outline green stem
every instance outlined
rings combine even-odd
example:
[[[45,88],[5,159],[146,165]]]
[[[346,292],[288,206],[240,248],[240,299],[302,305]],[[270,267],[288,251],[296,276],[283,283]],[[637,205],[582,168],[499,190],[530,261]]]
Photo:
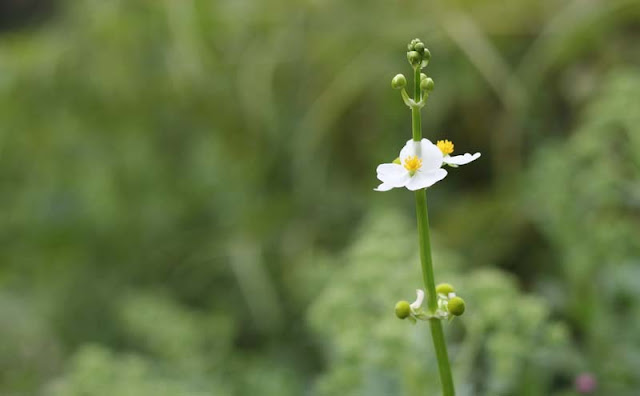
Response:
[[[411,111],[412,113],[412,135],[414,141],[420,141],[422,137],[421,126],[421,117],[420,108],[412,107]],[[420,101],[421,97],[420,82],[420,68],[415,68],[414,73],[414,100],[416,103]]]
[[[416,206],[416,211],[418,222],[418,228],[420,251],[420,256],[422,268],[423,279],[426,290],[428,308],[431,314],[437,310],[437,295],[435,290],[435,286],[430,241],[430,234],[427,207],[426,194],[426,189],[420,189],[415,192]]]
[[[424,285],[426,290],[428,311],[432,314],[437,310],[437,297],[433,269],[431,250],[429,225],[426,194],[426,188],[415,191],[416,206],[421,262]],[[441,320],[433,318],[429,320],[434,347],[436,354],[443,393],[443,396],[454,396],[455,394],[451,370]],[[412,133],[414,141],[420,141],[422,137],[421,126],[421,116],[419,108],[412,108]],[[416,68],[414,75],[415,101],[420,101],[420,69]]]
[[[416,210],[418,222],[418,228],[420,251],[423,279],[426,291],[428,311],[432,314],[436,311],[437,307],[437,294],[436,294],[431,252],[429,227],[427,207],[426,192],[425,188],[415,191],[416,203]],[[430,324],[433,343],[436,354],[443,391],[443,396],[454,396],[455,394],[450,365],[442,325],[440,319],[433,318],[429,320]]]

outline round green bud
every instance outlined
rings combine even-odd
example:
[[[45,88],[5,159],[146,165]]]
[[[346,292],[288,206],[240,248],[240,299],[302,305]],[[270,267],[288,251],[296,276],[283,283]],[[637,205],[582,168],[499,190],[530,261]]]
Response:
[[[423,54],[425,50],[425,47],[423,43],[421,42],[419,42],[414,45],[414,50],[420,53],[421,54]]]
[[[391,85],[393,89],[401,89],[405,87],[407,83],[407,81],[404,75],[402,74],[397,74],[392,80]]]
[[[407,58],[410,64],[414,67],[416,67],[420,65],[422,61],[422,57],[418,52],[414,51],[410,51],[408,52],[407,53]]]
[[[413,43],[409,43],[407,46],[407,51],[414,51],[415,47],[414,49],[414,45]]]
[[[423,80],[422,80],[420,84],[421,89],[425,91],[429,92],[433,91],[434,87],[434,82],[431,78],[427,78]]]
[[[436,293],[438,294],[442,294],[446,296],[455,291],[452,285],[447,283],[441,283],[436,286]]]
[[[404,319],[410,316],[411,312],[411,310],[410,303],[406,301],[399,301],[395,306],[395,313],[398,318],[403,319]]]
[[[427,62],[429,62],[431,58],[431,54],[429,50],[425,48],[423,53],[422,54],[422,59]]]
[[[427,78],[427,75],[425,73],[421,73],[420,75],[420,79],[421,81]]]
[[[457,316],[459,316],[463,314],[465,310],[465,303],[463,299],[459,297],[454,297],[448,301],[448,309],[451,314]]]

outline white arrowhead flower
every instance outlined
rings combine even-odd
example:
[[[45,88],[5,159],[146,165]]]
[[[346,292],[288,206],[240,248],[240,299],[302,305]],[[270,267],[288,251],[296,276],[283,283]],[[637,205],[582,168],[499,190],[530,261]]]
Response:
[[[441,168],[443,161],[443,155],[436,145],[435,145],[425,138],[418,142],[411,140],[407,141],[406,145],[402,148],[399,158],[400,163],[382,164],[377,167],[377,176],[382,182],[376,190],[379,191],[387,191],[393,188],[405,187],[412,191],[428,187],[441,180],[447,175],[447,171]]]
[[[451,157],[450,155],[453,151],[453,144],[448,140],[438,141],[436,146],[426,138],[419,141],[409,140],[402,149],[399,157],[394,163],[382,164],[377,167],[377,178],[383,182],[374,190],[379,191],[386,191],[396,188],[405,187],[412,191],[429,187],[447,176],[447,170],[442,169],[443,164],[454,167],[468,163],[480,157],[480,153],[463,155]]]

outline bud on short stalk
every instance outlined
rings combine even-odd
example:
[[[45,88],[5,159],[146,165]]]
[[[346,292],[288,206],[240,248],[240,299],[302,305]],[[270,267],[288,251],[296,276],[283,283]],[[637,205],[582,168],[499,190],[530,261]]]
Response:
[[[397,74],[392,80],[391,85],[393,89],[401,89],[405,87],[407,83],[407,81],[404,75],[402,74]]]

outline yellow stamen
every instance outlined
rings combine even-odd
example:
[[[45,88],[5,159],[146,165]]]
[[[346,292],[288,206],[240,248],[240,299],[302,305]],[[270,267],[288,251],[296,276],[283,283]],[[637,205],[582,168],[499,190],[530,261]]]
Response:
[[[437,146],[441,151],[444,155],[448,155],[454,152],[454,145],[451,141],[447,140],[440,140],[438,141],[437,142]]]
[[[410,156],[405,159],[404,164],[405,169],[406,169],[412,174],[416,172],[417,170],[421,168],[422,164],[422,160],[416,156]]]

